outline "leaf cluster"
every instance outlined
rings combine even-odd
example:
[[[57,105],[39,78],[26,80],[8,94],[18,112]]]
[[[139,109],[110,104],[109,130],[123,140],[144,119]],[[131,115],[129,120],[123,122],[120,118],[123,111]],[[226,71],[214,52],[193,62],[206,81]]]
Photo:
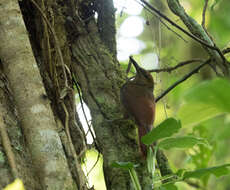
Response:
[[[230,112],[229,96],[230,92],[230,84],[228,80],[218,78],[218,79],[203,82],[187,91],[184,97],[184,103],[181,107],[178,115],[181,120],[178,120],[172,117],[165,120],[156,127],[152,129],[149,133],[142,137],[142,142],[147,145],[150,146],[154,144],[154,149],[156,150],[160,149],[165,150],[174,149],[176,148],[186,150],[196,147],[200,150],[191,157],[193,159],[193,163],[197,165],[196,170],[190,170],[183,168],[177,170],[173,175],[157,177],[156,175],[153,179],[153,185],[160,190],[177,190],[175,183],[180,181],[187,182],[188,180],[195,179],[202,182],[204,186],[206,184],[211,174],[212,175],[219,177],[226,175],[230,173],[229,169],[230,165],[229,163],[216,166],[208,167],[208,163],[213,153],[213,148],[210,144],[204,129],[201,124],[205,121],[211,118],[214,118],[218,115],[228,113]],[[135,168],[139,166],[131,162],[116,162],[112,165],[115,167],[124,169],[129,171],[133,182],[136,189],[141,189],[135,169]],[[194,127],[193,133],[185,136],[178,135],[178,133],[182,127]],[[195,162],[200,159],[204,154],[203,163],[199,165],[200,162]],[[167,179],[172,179],[165,183],[163,182]],[[199,134],[197,138],[196,134]]]

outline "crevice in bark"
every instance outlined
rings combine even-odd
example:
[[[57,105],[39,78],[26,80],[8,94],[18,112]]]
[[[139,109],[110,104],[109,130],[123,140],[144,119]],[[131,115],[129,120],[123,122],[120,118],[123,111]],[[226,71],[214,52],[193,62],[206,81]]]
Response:
[[[115,58],[116,52],[115,31],[111,33],[108,39],[102,38],[102,34],[106,35],[106,28],[111,27],[105,23],[106,18],[101,11],[101,16],[97,24],[93,18],[85,23],[76,15],[74,15],[74,7],[66,7],[70,4],[75,4],[70,0],[65,3],[51,1],[38,1],[39,4],[45,3],[45,7],[44,11],[55,30],[59,39],[65,64],[75,76],[81,87],[83,98],[90,109],[92,116],[92,121],[101,152],[103,153],[104,163],[104,169],[107,186],[108,189],[132,189],[133,187],[128,172],[110,167],[114,161],[131,161],[135,163],[140,163],[140,154],[136,138],[137,134],[136,128],[134,122],[127,120],[115,121],[123,116],[119,98],[119,92],[120,86],[125,82],[125,75],[120,69]],[[62,75],[62,70],[59,66],[59,59],[56,53],[52,35],[45,25],[39,12],[27,1],[22,2],[30,5],[28,11],[25,7],[24,17],[30,33],[30,40],[33,45],[33,49],[46,89],[47,94],[41,95],[44,101],[51,101],[52,108],[59,131],[59,135],[65,148],[65,153],[69,159],[68,160],[69,168],[74,169],[73,162],[65,135],[62,130],[66,118],[63,109],[59,104],[59,90],[62,89],[64,82]],[[84,139],[79,138],[81,136],[76,126],[74,116],[75,112],[73,94],[68,92],[63,101],[68,111],[70,118],[69,126],[76,151],[82,150],[81,144]],[[148,175],[146,173],[146,166],[144,161],[137,170],[143,187],[147,184]],[[110,14],[110,19],[115,20],[114,16],[114,9]],[[68,85],[72,87],[71,77],[68,76]],[[98,28],[101,23],[103,30],[99,32]],[[108,11],[112,7],[104,7],[104,11]],[[77,174],[72,171],[72,175],[78,178]],[[56,69],[55,74],[50,65]],[[113,30],[115,30],[114,22],[111,22],[113,26]],[[112,0],[108,3],[112,4]],[[44,50],[48,48],[48,52]]]
[[[132,189],[132,186],[128,172],[113,168],[110,165],[115,161],[132,161],[135,163],[140,163],[140,155],[136,138],[136,129],[133,122],[125,120],[116,123],[116,119],[123,117],[122,114],[119,98],[119,90],[125,78],[120,69],[116,65],[113,58],[104,45],[101,42],[97,32],[92,32],[87,35],[79,35],[76,39],[71,39],[72,51],[72,58],[73,62],[72,65],[74,74],[81,87],[83,97],[91,112],[93,125],[100,148],[103,155],[104,163],[103,167],[104,169],[106,183],[108,189]],[[137,170],[144,188],[145,185],[149,178],[145,175],[146,169],[144,163]]]

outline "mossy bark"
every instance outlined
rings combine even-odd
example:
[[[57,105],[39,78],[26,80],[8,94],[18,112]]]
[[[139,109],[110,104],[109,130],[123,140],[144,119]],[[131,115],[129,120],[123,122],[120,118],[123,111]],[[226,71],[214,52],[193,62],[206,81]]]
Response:
[[[64,189],[68,183],[70,189],[86,189],[83,171],[76,170],[69,144],[68,138],[64,132],[67,123],[70,131],[75,151],[79,155],[85,147],[84,137],[76,119],[75,101],[73,91],[72,75],[74,75],[81,88],[83,98],[90,110],[99,150],[103,154],[104,165],[104,173],[107,189],[134,189],[128,172],[111,166],[114,161],[130,161],[141,165],[136,169],[143,189],[150,183],[145,164],[141,157],[137,141],[137,131],[134,122],[130,120],[122,119],[123,114],[119,96],[120,88],[125,81],[125,74],[121,70],[116,59],[115,25],[114,10],[111,0],[103,4],[103,9],[97,10],[100,18],[97,23],[93,17],[86,20],[81,19],[77,13],[80,5],[76,1],[68,0],[63,2],[54,0],[42,1],[36,1],[42,12],[37,9],[30,1],[25,0],[20,2],[21,8],[30,38],[29,42],[24,28],[24,34],[18,36],[16,42],[22,50],[26,46],[29,50],[31,42],[33,50],[25,53],[18,51],[22,58],[12,61],[13,65],[6,64],[7,60],[15,56],[12,52],[3,51],[4,54],[8,55],[7,59],[2,60],[4,65],[4,71],[9,78],[15,100],[14,107],[16,105],[19,111],[19,116],[23,126],[23,134],[17,129],[24,139],[25,134],[32,157],[26,152],[28,146],[22,147],[26,158],[22,158],[22,164],[31,159],[36,166],[26,167],[24,178],[29,177],[25,181],[27,189],[41,189],[48,185],[49,189]],[[56,34],[63,58],[67,74],[67,79],[63,78],[63,66],[57,51],[57,46],[52,32],[44,19],[44,15],[46,16]],[[65,94],[63,99],[60,98],[61,93],[67,83],[70,88]],[[12,43],[6,43],[6,39],[2,38],[5,44],[12,50]],[[66,110],[69,113],[68,122],[66,122]],[[5,168],[6,173],[10,175],[10,168]],[[22,42],[20,37],[26,38],[26,43]],[[39,176],[33,175],[39,170]],[[8,1],[4,1],[1,5],[5,5]],[[110,31],[107,31],[108,27],[112,27]],[[15,150],[16,160],[18,155]],[[40,68],[40,76],[37,69]],[[63,103],[67,110],[62,107]],[[51,169],[56,169],[54,173]],[[109,13],[110,9],[114,12]]]
[[[36,174],[38,176],[41,189],[67,189],[75,187],[75,184],[71,176],[60,138],[56,129],[56,125],[50,105],[49,100],[43,97],[46,93],[42,81],[37,64],[34,58],[30,43],[20,9],[17,1],[3,1],[0,6],[1,14],[0,26],[5,29],[0,31],[0,37],[1,44],[0,51],[0,56],[2,61],[4,72],[8,78],[9,82],[15,102],[16,107],[26,141],[26,144],[30,152]]]
[[[83,26],[80,20],[76,21],[75,20],[77,37],[71,39],[72,57],[73,61],[72,65],[74,74],[82,90],[84,100],[88,106],[91,112],[93,125],[96,135],[96,139],[99,144],[99,151],[102,153],[104,162],[104,173],[107,189],[133,189],[130,177],[127,171],[111,167],[111,164],[116,161],[129,161],[140,164],[137,170],[143,189],[149,188],[147,184],[150,184],[150,179],[147,173],[145,162],[141,159],[137,141],[136,125],[131,121],[121,119],[123,116],[122,108],[120,102],[120,88],[125,81],[125,74],[121,70],[116,60],[113,55],[103,42],[99,33],[97,24],[93,18],[84,27]]]

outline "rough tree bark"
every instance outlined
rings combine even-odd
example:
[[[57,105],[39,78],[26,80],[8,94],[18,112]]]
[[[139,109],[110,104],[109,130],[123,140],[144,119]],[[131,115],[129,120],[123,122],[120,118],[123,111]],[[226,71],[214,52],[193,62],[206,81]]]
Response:
[[[1,7],[1,22],[0,24],[2,29],[0,34],[1,48],[0,54],[3,65],[3,69],[9,81],[12,92],[15,102],[16,109],[18,110],[20,122],[31,156],[33,163],[33,167],[39,179],[41,189],[63,189],[72,188],[75,186],[70,173],[60,138],[56,129],[56,125],[48,99],[41,97],[46,94],[36,62],[34,58],[30,43],[23,20],[19,6],[17,1],[3,1]]]
[[[97,142],[99,143],[99,151],[102,153],[104,162],[104,172],[107,189],[133,189],[128,173],[119,169],[113,168],[110,165],[115,161],[131,161],[135,163],[141,163],[138,169],[138,173],[142,186],[147,188],[147,184],[150,184],[150,179],[147,173],[146,166],[141,160],[136,139],[136,129],[133,122],[129,120],[116,120],[122,118],[122,112],[119,97],[120,86],[124,83],[125,77],[124,73],[120,69],[116,57],[115,45],[111,43],[115,42],[115,31],[109,33],[110,38],[104,36],[113,28],[115,28],[114,10],[112,0],[108,1],[103,1],[103,6],[101,1],[97,4],[97,8],[103,7],[103,11],[98,11],[98,18],[97,23],[93,17],[89,17],[82,19],[73,14],[69,16],[73,18],[67,26],[69,34],[75,33],[75,37],[69,35],[73,62],[72,65],[74,74],[82,90],[84,100],[88,106],[91,112],[93,125],[96,135]]]
[[[43,1],[24,0],[20,2],[20,11],[17,0],[5,1],[0,3],[0,35],[1,45],[0,49],[1,69],[1,103],[2,117],[8,132],[16,162],[18,175],[14,176],[9,173],[15,168],[3,166],[8,161],[4,149],[1,145],[0,154],[6,158],[2,161],[0,173],[0,187],[4,187],[15,177],[21,177],[27,189],[88,189],[86,185],[87,181],[80,167],[80,159],[85,149],[85,140],[80,124],[76,115],[72,77],[76,78],[81,89],[83,98],[91,112],[93,125],[96,135],[98,150],[103,155],[104,165],[104,172],[107,189],[133,189],[128,172],[110,166],[115,161],[130,161],[141,164],[137,169],[140,180],[143,187],[150,183],[145,163],[140,157],[137,140],[136,128],[132,120],[117,120],[122,118],[122,111],[119,98],[119,90],[125,79],[125,75],[121,70],[116,59],[115,24],[115,12],[112,0],[106,1],[98,1],[93,8],[99,13],[97,21],[91,13],[93,6],[82,1],[58,1],[53,0]],[[21,10],[23,16],[27,31],[21,17]]]
[[[103,163],[104,173],[107,189],[120,190],[133,188],[128,172],[110,166],[115,161],[131,161],[139,164],[137,171],[143,189],[152,189],[147,184],[151,184],[145,161],[141,160],[138,148],[136,126],[132,120],[121,119],[123,115],[119,97],[120,86],[125,82],[126,76],[119,66],[116,56],[115,27],[115,11],[112,0],[91,0],[68,0],[64,1],[56,0],[21,0],[19,9],[18,0],[3,0],[0,4],[0,131],[1,138],[0,151],[0,189],[17,177],[22,179],[27,189],[88,189],[86,178],[81,168],[80,162],[86,148],[84,134],[76,112],[73,76],[81,89],[82,95],[91,112],[93,125],[96,135],[97,149],[103,155],[104,165]],[[178,0],[168,0],[168,4],[173,12],[178,15],[192,33],[212,46],[214,43],[196,22],[185,13]],[[207,52],[215,61],[221,75],[229,76],[229,63],[225,62],[218,51],[206,48]],[[98,14],[98,20],[94,16],[95,10]]]

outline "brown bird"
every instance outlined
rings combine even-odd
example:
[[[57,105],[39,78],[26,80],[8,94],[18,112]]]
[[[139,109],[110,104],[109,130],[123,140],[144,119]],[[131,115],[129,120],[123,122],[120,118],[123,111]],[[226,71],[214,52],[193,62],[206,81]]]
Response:
[[[136,71],[136,75],[134,79],[133,80],[131,79],[126,82],[121,88],[120,92],[121,102],[125,108],[126,114],[133,116],[137,125],[138,125],[138,133],[141,152],[144,158],[146,158],[147,154],[147,146],[142,143],[141,142],[141,137],[145,135],[147,133],[152,129],[155,117],[155,104],[153,92],[154,86],[154,82],[152,77],[150,73],[144,69],[139,66],[131,56],[130,59],[135,67]]]

